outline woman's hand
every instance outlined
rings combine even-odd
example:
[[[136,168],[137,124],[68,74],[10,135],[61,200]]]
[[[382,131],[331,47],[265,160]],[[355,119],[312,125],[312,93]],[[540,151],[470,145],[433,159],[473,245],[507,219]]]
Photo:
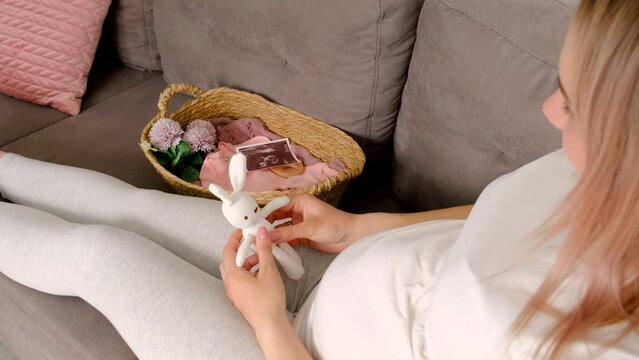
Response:
[[[338,253],[357,240],[373,233],[397,228],[427,221],[446,219],[466,219],[472,209],[472,205],[415,213],[373,213],[357,215],[344,212],[310,195],[305,194],[292,197],[289,204],[273,212],[268,220],[272,222],[276,219],[292,218],[292,225],[279,227],[270,233],[271,240],[275,243],[288,242],[292,245],[303,244],[323,252]]]
[[[320,251],[331,253],[339,253],[356,240],[353,235],[353,229],[355,225],[355,215],[341,211],[311,195],[304,194],[292,197],[289,204],[275,211],[269,217],[269,221],[290,217],[293,225],[280,227],[270,233],[271,240],[275,243],[288,242],[293,246],[303,244]]]
[[[261,329],[267,329],[277,322],[286,321],[286,306],[284,286],[274,260],[272,252],[272,244],[265,229],[259,228],[256,240],[257,253],[247,258],[243,267],[236,266],[235,260],[240,243],[242,239],[242,234],[240,230],[233,233],[224,248],[223,261],[220,265],[220,270],[228,298],[238,309],[249,323],[257,332]],[[255,273],[251,273],[250,269],[259,263],[261,268]]]

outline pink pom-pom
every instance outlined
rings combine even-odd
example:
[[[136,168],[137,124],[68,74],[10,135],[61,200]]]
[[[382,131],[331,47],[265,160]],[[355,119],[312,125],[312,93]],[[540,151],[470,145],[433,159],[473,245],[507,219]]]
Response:
[[[193,128],[202,127],[208,129],[211,133],[215,134],[215,129],[214,125],[210,122],[205,120],[198,119],[193,121],[188,124],[186,129],[187,131]]]
[[[179,123],[169,118],[161,118],[154,124],[149,133],[149,139],[152,145],[158,149],[164,151],[173,146],[177,145],[182,140],[182,136],[184,133]]]
[[[207,153],[213,151],[215,147],[216,140],[214,127],[209,123],[212,127],[202,126],[197,126],[189,128],[184,135],[184,140],[190,145],[193,152],[201,151]]]

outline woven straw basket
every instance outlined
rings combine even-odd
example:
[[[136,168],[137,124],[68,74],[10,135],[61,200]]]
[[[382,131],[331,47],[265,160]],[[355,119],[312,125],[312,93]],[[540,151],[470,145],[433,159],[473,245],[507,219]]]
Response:
[[[141,142],[149,142],[149,130],[160,118],[169,117],[178,122],[185,128],[188,123],[194,120],[221,117],[239,118],[258,117],[269,130],[281,136],[290,138],[292,142],[305,147],[316,157],[325,162],[340,159],[347,167],[338,174],[310,187],[279,191],[248,192],[260,206],[277,197],[306,193],[314,195],[332,204],[337,204],[351,180],[362,172],[365,161],[363,152],[357,143],[343,131],[284,106],[270,102],[260,96],[225,87],[204,91],[197,86],[186,84],[171,84],[161,93],[158,103],[159,112],[144,129],[141,135]],[[159,164],[152,150],[144,149],[145,156],[168,184],[179,194],[217,199],[209,190],[187,182],[174,175]],[[169,101],[178,93],[188,94],[194,97],[173,114],[168,114]]]

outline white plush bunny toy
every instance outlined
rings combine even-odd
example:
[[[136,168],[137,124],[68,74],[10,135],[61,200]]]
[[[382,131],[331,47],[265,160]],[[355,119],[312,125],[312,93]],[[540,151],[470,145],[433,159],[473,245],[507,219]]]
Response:
[[[252,197],[242,191],[246,180],[246,157],[241,153],[235,153],[230,161],[229,170],[230,180],[234,191],[229,193],[219,186],[214,184],[209,185],[209,190],[223,202],[222,209],[224,216],[231,225],[242,229],[243,239],[239,247],[236,259],[236,266],[242,267],[247,257],[251,256],[251,251],[256,252],[255,243],[258,228],[264,226],[267,231],[271,231],[278,225],[289,221],[290,219],[278,220],[272,224],[265,219],[271,212],[288,204],[290,200],[286,197],[280,197],[272,200],[261,209]],[[305,271],[301,259],[294,249],[287,243],[281,243],[273,246],[273,254],[282,266],[288,277],[295,280],[301,279]]]

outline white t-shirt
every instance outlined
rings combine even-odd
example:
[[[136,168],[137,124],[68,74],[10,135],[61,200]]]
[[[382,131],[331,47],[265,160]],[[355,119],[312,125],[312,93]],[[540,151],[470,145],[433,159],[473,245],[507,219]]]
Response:
[[[484,190],[467,221],[444,220],[428,222],[372,235],[355,243],[336,258],[294,320],[294,328],[316,359],[531,359],[537,344],[553,320],[545,315],[538,316],[522,335],[512,340],[508,339],[508,330],[530,296],[546,277],[564,237],[556,238],[533,252],[536,243],[535,232],[553,213],[576,182],[578,176],[562,151],[557,151],[496,180]],[[610,359],[639,359],[639,333],[628,335],[614,349],[609,349],[599,358]],[[600,342],[609,338],[619,327],[600,328],[589,343],[578,343],[570,347],[569,358],[580,359],[589,358]],[[566,281],[559,296],[553,304],[561,308],[572,306],[580,293],[578,275],[574,275]]]

